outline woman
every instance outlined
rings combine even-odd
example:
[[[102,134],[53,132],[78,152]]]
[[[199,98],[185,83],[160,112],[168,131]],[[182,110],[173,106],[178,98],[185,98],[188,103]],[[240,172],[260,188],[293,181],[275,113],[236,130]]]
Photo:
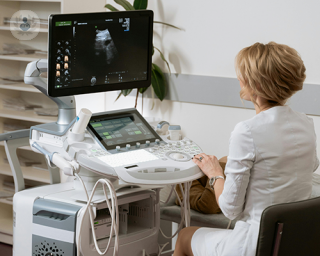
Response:
[[[251,256],[255,255],[261,215],[264,209],[271,205],[308,199],[311,195],[312,181],[312,174],[317,168],[319,163],[316,153],[316,137],[312,119],[301,113],[296,112],[284,104],[295,92],[302,89],[305,78],[305,67],[297,51],[287,46],[271,42],[265,45],[257,43],[240,51],[236,58],[236,69],[241,88],[240,95],[242,99],[252,101],[255,107],[256,115],[252,118],[236,125],[229,142],[229,153],[225,172],[226,180],[220,178],[215,181],[213,186],[218,203],[224,215],[230,219],[238,219],[234,229],[228,230],[209,228],[190,227],[184,229],[179,233],[174,256],[186,255],[190,256],[221,255]],[[203,154],[196,155],[193,160],[209,178],[224,175],[216,157]]]

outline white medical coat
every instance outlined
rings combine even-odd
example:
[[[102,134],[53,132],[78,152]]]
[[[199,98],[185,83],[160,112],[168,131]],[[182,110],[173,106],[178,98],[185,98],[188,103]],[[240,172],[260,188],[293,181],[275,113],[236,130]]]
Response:
[[[223,191],[219,199],[219,204],[224,215],[230,219],[239,219],[235,226],[234,230],[224,233],[222,240],[217,243],[209,239],[210,235],[202,239],[206,244],[206,255],[241,256],[255,256],[261,215],[264,209],[271,205],[302,200],[310,198],[312,186],[312,174],[317,168],[319,164],[316,152],[316,138],[313,120],[304,114],[296,112],[287,106],[277,106],[262,112],[250,119],[236,125],[229,142],[229,153],[225,171],[226,179]],[[212,229],[216,236],[220,230]],[[195,236],[200,233],[196,231]]]

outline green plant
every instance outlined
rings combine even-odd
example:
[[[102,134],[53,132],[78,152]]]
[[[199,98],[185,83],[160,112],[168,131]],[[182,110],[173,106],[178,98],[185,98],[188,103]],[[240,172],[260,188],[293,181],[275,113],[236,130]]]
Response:
[[[151,85],[153,90],[156,96],[162,101],[165,98],[167,82],[163,73],[159,66],[153,63],[151,70]],[[124,8],[124,9],[129,11],[134,10],[142,10],[147,9],[148,4],[148,0],[134,0],[133,5],[126,0],[114,0],[114,2],[118,4]],[[165,63],[171,75],[171,71],[168,63],[160,49],[154,46],[153,45],[153,50],[152,55],[156,49],[160,54],[161,58]],[[140,88],[137,92],[136,96],[135,107],[137,106],[137,101],[139,94],[143,94],[148,88],[148,87],[144,88]],[[120,95],[126,96],[131,93],[132,89],[127,90],[122,90],[118,96],[116,100],[122,96]],[[104,6],[111,11],[120,11],[109,3]],[[165,22],[153,21],[156,23],[168,26],[177,29],[181,29]]]

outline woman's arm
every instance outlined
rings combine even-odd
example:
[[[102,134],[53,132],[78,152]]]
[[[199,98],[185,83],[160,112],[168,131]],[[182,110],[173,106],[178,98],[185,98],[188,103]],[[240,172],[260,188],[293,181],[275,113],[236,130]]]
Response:
[[[250,173],[250,169],[252,168],[255,157],[255,149],[249,129],[246,124],[242,122],[235,127],[230,139],[228,160],[225,171],[226,179],[225,181],[221,179],[216,180],[214,187],[216,197],[220,208],[226,217],[230,219],[235,219],[243,210],[245,202],[245,198],[247,187],[249,183]],[[199,154],[193,158],[193,160],[209,178],[222,175],[221,167],[217,165],[218,161],[215,156],[208,156],[204,154]],[[203,160],[199,158],[203,156]]]
[[[193,160],[200,168],[203,172],[208,178],[209,179],[216,176],[220,176],[224,177],[223,169],[222,168],[218,160],[215,156],[209,155],[207,155],[203,153],[201,153],[193,158]],[[219,206],[219,198],[223,190],[224,185],[224,181],[223,179],[219,179],[215,181],[214,187],[215,197],[218,204]]]

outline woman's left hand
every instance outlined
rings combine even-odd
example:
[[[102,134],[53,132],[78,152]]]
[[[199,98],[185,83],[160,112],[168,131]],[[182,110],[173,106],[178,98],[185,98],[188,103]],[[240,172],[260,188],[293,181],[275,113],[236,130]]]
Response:
[[[202,154],[195,155],[193,158],[193,162],[197,164],[202,171],[209,179],[216,176],[224,176],[223,171],[216,156],[212,155],[207,155],[204,153],[200,153]]]

